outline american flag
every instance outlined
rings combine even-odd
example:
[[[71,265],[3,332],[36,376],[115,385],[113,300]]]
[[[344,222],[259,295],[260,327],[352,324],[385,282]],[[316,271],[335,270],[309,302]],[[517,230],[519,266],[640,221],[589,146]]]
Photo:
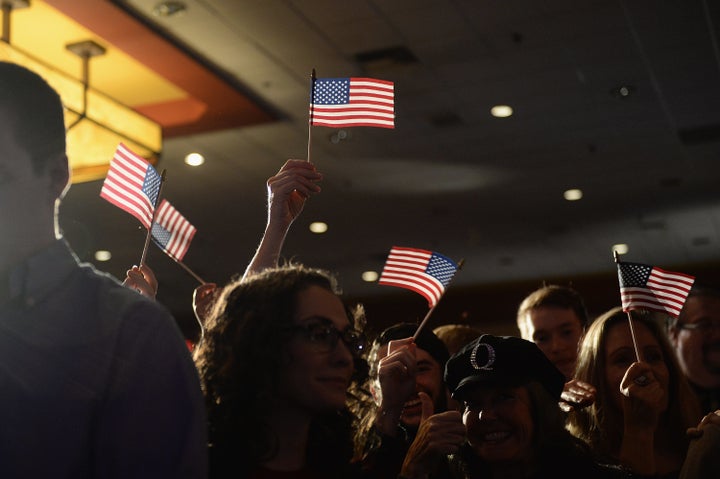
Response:
[[[458,266],[454,261],[438,253],[420,249],[394,246],[391,250],[379,280],[379,284],[401,287],[417,292],[427,299],[430,308],[436,305],[442,295],[445,288],[449,283],[457,270]]]
[[[636,309],[645,309],[663,312],[673,317],[678,316],[694,282],[694,277],[681,273],[666,271],[659,268],[642,264],[618,262],[618,272],[622,307],[625,312]]]
[[[369,78],[325,78],[314,80],[310,111],[311,125],[332,127],[336,128],[356,126],[364,126],[388,128],[394,128],[394,82]]]
[[[120,208],[134,216],[142,223],[145,228],[150,228],[154,207],[158,198],[161,182],[161,177],[150,163],[127,148],[124,144],[120,143],[110,164],[110,168],[101,190],[100,196]]]
[[[186,253],[193,237],[196,232],[196,228],[190,223],[167,201],[163,199],[157,210],[155,220],[152,227],[152,237],[155,243],[164,251],[172,257],[181,262]]]

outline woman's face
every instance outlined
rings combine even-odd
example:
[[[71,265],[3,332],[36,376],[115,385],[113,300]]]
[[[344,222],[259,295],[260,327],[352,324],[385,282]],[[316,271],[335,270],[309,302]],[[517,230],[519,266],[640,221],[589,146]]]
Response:
[[[605,376],[606,386],[611,393],[611,402],[618,410],[622,411],[622,395],[620,391],[620,386],[627,369],[637,360],[628,321],[613,324],[607,332],[607,336],[605,344],[605,360],[606,371]],[[669,371],[660,345],[648,327],[637,321],[633,321],[633,327],[642,361],[649,365],[655,378],[659,383],[665,393],[664,402],[661,411],[667,410],[669,380]]]
[[[534,430],[534,421],[532,415],[531,401],[527,389],[523,387],[495,386],[490,387],[478,386],[469,391],[465,398],[463,419],[467,432],[468,442],[477,455],[486,462],[526,462],[532,458],[532,442]]]
[[[342,409],[345,404],[346,392],[350,382],[354,366],[353,355],[343,339],[334,335],[345,332],[351,328],[344,306],[339,298],[329,290],[313,285],[297,294],[294,321],[296,330],[289,344],[289,360],[279,388],[284,403],[312,413],[325,412]]]

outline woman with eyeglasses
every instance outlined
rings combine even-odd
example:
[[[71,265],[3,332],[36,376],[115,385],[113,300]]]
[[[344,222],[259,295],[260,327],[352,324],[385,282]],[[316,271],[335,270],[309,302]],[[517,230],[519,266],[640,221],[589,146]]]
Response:
[[[205,338],[197,350],[196,359],[208,410],[210,478],[331,478],[350,477],[353,473],[350,463],[353,452],[352,431],[354,420],[349,408],[354,398],[348,394],[348,388],[368,370],[363,358],[362,316],[359,310],[349,316],[339,297],[334,279],[327,272],[296,265],[269,269],[225,287],[215,304],[206,326]]]

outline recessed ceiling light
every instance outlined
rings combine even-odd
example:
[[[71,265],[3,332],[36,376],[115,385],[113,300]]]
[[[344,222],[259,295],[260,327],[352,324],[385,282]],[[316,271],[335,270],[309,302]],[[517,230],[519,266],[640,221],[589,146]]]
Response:
[[[321,234],[327,232],[328,228],[327,224],[323,222],[314,222],[309,225],[309,227],[310,231],[317,234]]]
[[[156,16],[165,17],[170,17],[174,15],[179,14],[187,10],[187,6],[184,2],[178,1],[166,0],[168,1],[163,1],[156,4],[151,12]]]
[[[103,262],[108,261],[111,259],[112,255],[109,251],[105,250],[100,250],[96,251],[94,256],[97,261]]]
[[[205,160],[204,156],[198,153],[189,153],[185,158],[185,163],[191,166],[197,166],[202,165],[205,161]]]
[[[376,282],[379,276],[377,272],[375,271],[366,271],[362,273],[362,277],[363,281],[368,282]]]
[[[579,200],[583,197],[583,193],[582,190],[578,189],[567,189],[563,194],[564,198],[568,201],[575,201]]]
[[[611,251],[616,252],[619,254],[627,254],[629,251],[629,246],[626,244],[616,244],[612,246]]]
[[[503,118],[510,117],[513,113],[513,108],[507,105],[497,105],[492,107],[490,111],[492,116],[499,118]]]

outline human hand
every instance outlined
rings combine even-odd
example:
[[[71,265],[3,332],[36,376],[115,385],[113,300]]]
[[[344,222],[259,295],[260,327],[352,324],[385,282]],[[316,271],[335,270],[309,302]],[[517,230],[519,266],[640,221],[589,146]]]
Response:
[[[423,392],[418,392],[422,407],[422,415],[421,422],[414,440],[407,451],[400,476],[411,478],[425,477],[436,469],[439,460],[444,456],[457,452],[466,437],[466,429],[462,422],[462,414],[458,411],[448,411],[434,414],[434,405],[431,397]]]
[[[701,437],[706,427],[720,427],[720,410],[717,410],[704,416],[700,423],[696,427],[688,428],[687,433],[688,438],[695,439]]]
[[[126,272],[126,277],[122,284],[125,286],[138,292],[143,295],[155,300],[158,288],[158,282],[152,270],[146,264],[142,264],[139,266],[134,266]]]
[[[205,283],[196,288],[193,293],[193,310],[198,321],[203,325],[205,324],[213,305],[218,291],[217,284],[213,283]]]
[[[576,379],[572,379],[565,384],[563,392],[561,394],[561,400],[559,404],[563,411],[568,412],[574,409],[581,409],[591,405],[594,403],[596,395],[596,390],[592,385]]]
[[[378,380],[380,387],[380,406],[385,414],[394,413],[399,418],[403,405],[414,395],[416,388],[416,346],[412,338],[390,341],[387,346],[388,354],[378,361]]]
[[[629,428],[655,430],[661,411],[664,406],[666,392],[662,388],[649,365],[642,362],[634,362],[627,370],[620,385],[620,391],[622,395],[622,403],[626,430]]]
[[[291,159],[286,161],[277,174],[268,179],[267,184],[268,206],[268,222],[279,222],[284,226],[290,225],[302,210],[306,199],[315,194],[319,193],[321,189],[316,183],[322,180],[322,175],[318,172],[313,164],[305,160]]]

